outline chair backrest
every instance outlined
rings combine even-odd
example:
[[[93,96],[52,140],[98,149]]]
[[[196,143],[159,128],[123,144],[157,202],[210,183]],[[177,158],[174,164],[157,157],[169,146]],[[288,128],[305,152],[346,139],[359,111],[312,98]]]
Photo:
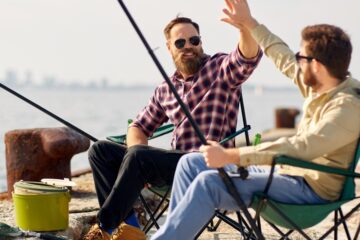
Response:
[[[347,177],[344,183],[344,186],[343,191],[341,195],[341,199],[339,200],[344,200],[353,199],[355,196],[355,179],[350,177]],[[359,161],[360,155],[360,138],[358,141],[357,148],[355,152],[354,158],[352,163],[350,166],[349,170],[351,171],[355,171],[356,166]]]

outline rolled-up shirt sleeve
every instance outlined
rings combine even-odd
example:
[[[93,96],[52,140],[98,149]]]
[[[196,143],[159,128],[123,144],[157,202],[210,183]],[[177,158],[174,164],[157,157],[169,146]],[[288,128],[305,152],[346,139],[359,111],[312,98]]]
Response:
[[[250,59],[244,57],[238,48],[232,52],[225,57],[222,61],[220,67],[220,75],[225,82],[226,80],[233,89],[239,86],[250,77],[250,76],[259,63],[262,56],[262,52],[260,48],[256,56]]]
[[[134,121],[129,127],[137,127],[141,129],[145,134],[148,137],[152,136],[155,130],[159,127],[164,123],[168,121],[168,118],[165,112],[161,106],[158,100],[159,98],[160,91],[157,87],[154,94],[149,101],[149,102],[146,107],[144,107],[142,111],[139,113]]]

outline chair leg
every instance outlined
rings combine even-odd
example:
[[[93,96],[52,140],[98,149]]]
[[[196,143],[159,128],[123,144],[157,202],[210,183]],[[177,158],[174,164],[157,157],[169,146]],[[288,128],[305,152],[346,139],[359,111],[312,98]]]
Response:
[[[155,223],[154,221],[148,221],[146,225],[144,227],[144,231],[147,233],[155,224],[160,219],[163,214],[167,209],[169,205],[169,203],[165,204],[167,205],[164,205],[162,210],[158,213],[154,211],[154,214],[153,215],[155,219]]]
[[[356,211],[360,208],[360,203],[357,205],[349,212],[339,221],[334,223],[334,226],[324,233],[319,239],[320,240],[324,239],[336,228],[341,224]]]
[[[239,227],[237,229],[240,233],[244,239],[251,239],[253,240],[258,239],[254,232],[246,221],[242,216],[240,212],[238,210],[236,213]],[[257,225],[258,229],[262,234],[259,222],[254,216],[254,221]]]
[[[221,224],[222,220],[220,217],[219,220],[215,223],[214,224],[214,220],[213,218],[210,224],[211,226],[209,227],[208,225],[208,230],[212,232],[212,231],[216,231],[220,224]],[[216,210],[216,213],[219,214],[226,215],[227,213],[226,209],[222,214],[220,211],[221,210]]]
[[[245,236],[245,231],[246,231],[243,224],[244,222],[244,220],[241,215],[239,211],[236,211],[236,213],[238,221],[240,228],[240,234],[241,232],[242,236]]]
[[[347,236],[348,240],[352,240],[351,239],[350,233],[347,226],[346,221],[343,221],[343,224],[345,232]],[[339,208],[339,212],[341,220],[342,219],[344,219],[344,216],[341,208]]]
[[[239,221],[237,222],[231,218],[225,215],[226,211],[222,212],[218,210],[216,210],[210,221],[208,221],[206,225],[204,225],[195,237],[194,239],[198,239],[198,238],[203,232],[206,228],[209,228],[209,224],[211,229],[216,229],[220,223],[220,222],[224,222],[240,232],[240,233],[244,239],[249,239],[254,240],[259,239],[253,234],[255,233],[251,233],[251,229],[244,219],[241,217],[240,212],[236,212]],[[216,222],[215,227],[214,224],[214,217],[220,218]]]
[[[358,238],[360,234],[360,222],[357,229],[357,230],[354,237],[354,240],[358,239]]]
[[[160,228],[156,221],[156,220],[146,201],[142,195],[140,193],[140,196],[139,196],[142,203],[146,211],[149,215],[150,219],[147,224],[146,225],[150,222],[149,221],[152,221],[158,230]],[[144,229],[143,230],[146,232]]]
[[[240,232],[244,239],[249,239],[253,240],[258,239],[251,228],[249,226],[246,222],[241,216],[238,216],[239,222],[237,222],[229,217],[225,215],[219,214],[219,212],[215,215],[227,224],[234,228],[235,229]],[[237,212],[238,213],[240,214],[241,213]],[[245,225],[245,229],[244,227]]]
[[[152,211],[142,195],[141,193],[140,195],[140,199],[145,209],[147,214],[149,214],[149,219],[143,228],[143,230],[146,234],[154,225],[157,229],[161,228],[157,222],[158,220],[167,209],[169,205],[169,201],[168,198],[167,198],[171,190],[171,188],[168,189],[164,195],[162,195],[156,191],[155,191],[150,188],[149,190],[156,195],[161,198],[160,202],[156,207],[154,211]],[[166,202],[166,205],[163,204]]]
[[[260,217],[257,217],[256,219],[259,230],[262,232],[261,223]]]
[[[208,228],[209,223],[210,224],[213,224],[213,218],[215,217],[215,213],[211,218],[211,219],[208,223],[203,226],[194,238],[195,240],[199,238],[199,236],[203,233],[206,228]]]
[[[261,232],[262,232],[261,228],[261,224],[260,213],[264,206],[266,200],[267,199],[263,198],[258,205],[256,209],[255,218],[258,224],[258,227]],[[290,230],[286,233],[283,233],[278,227],[271,223],[267,221],[266,222],[282,237],[279,239],[288,239],[288,237],[293,231],[294,230]]]
[[[208,224],[206,227],[207,231],[212,232],[216,231],[215,224],[214,223],[214,219],[212,219]],[[218,221],[220,221],[219,219]]]
[[[305,239],[310,240],[312,239],[290,219],[283,213],[273,204],[269,201],[268,200],[268,205],[275,211],[276,211],[279,216],[280,216],[290,224],[291,224]]]
[[[337,223],[338,221],[338,212],[336,209],[334,212],[334,222]],[[338,238],[338,230],[337,226],[334,230],[334,240],[337,240]]]
[[[289,231],[285,233],[280,230],[277,226],[267,221],[266,222],[282,237],[279,239],[287,239],[287,238],[293,231],[294,230],[289,230]]]

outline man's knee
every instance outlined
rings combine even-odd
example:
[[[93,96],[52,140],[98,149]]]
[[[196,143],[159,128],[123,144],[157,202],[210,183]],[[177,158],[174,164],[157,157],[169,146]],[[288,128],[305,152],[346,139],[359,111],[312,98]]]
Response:
[[[149,146],[145,145],[136,145],[129,147],[124,157],[124,166],[128,167],[132,166],[136,168],[144,168],[148,167],[149,160],[152,160],[152,157],[150,157],[151,154],[149,153],[150,149]]]
[[[99,158],[99,155],[102,150],[103,149],[105,144],[106,144],[106,141],[98,141],[91,145],[91,146],[88,151],[88,157],[90,161],[94,161]]]
[[[149,146],[147,145],[136,145],[129,147],[126,154],[128,156],[130,156],[138,158],[144,156],[149,153]]]
[[[204,171],[198,174],[196,181],[201,185],[218,185],[219,179],[219,175],[216,171],[212,171],[213,170],[209,171]]]
[[[129,147],[127,152],[124,158],[123,167],[131,171],[146,183],[151,183],[152,185],[159,186],[165,185],[166,183],[159,174],[159,170],[157,167],[158,164],[155,163],[159,156],[155,154],[156,150],[146,145],[135,145],[130,147]]]
[[[177,168],[178,170],[176,171],[194,172],[198,173],[206,169],[207,169],[206,164],[204,160],[203,155],[200,153],[188,153],[190,154],[186,154],[180,158]]]
[[[91,164],[95,164],[118,165],[121,163],[127,148],[123,146],[109,141],[102,140],[94,143],[90,148],[88,152],[88,156],[90,163]]]

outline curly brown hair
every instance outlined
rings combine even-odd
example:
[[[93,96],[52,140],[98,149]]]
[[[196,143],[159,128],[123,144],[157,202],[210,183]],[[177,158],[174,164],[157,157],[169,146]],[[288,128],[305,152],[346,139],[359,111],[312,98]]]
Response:
[[[164,29],[164,33],[167,40],[168,39],[170,38],[170,32],[173,27],[177,24],[184,23],[188,23],[193,25],[199,34],[200,34],[200,32],[199,25],[195,22],[190,19],[191,18],[181,17],[177,16],[177,17],[169,22]]]
[[[332,25],[324,24],[316,25],[305,27],[302,32],[302,39],[307,43],[306,48],[307,54],[312,57],[316,59],[324,65],[325,65],[330,75],[340,80],[345,80],[347,75],[349,74],[348,69],[350,63],[352,50],[352,46],[350,41],[350,37],[340,28]]]

